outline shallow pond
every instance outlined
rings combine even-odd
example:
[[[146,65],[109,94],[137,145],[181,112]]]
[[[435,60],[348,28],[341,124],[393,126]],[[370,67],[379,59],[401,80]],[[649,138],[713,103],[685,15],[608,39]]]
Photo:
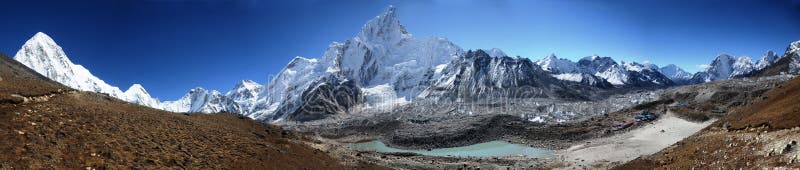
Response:
[[[530,158],[542,158],[551,157],[554,152],[549,150],[530,147],[511,143],[504,141],[493,141],[471,145],[458,147],[433,149],[429,151],[421,149],[401,149],[388,147],[381,140],[374,140],[374,141],[350,144],[349,147],[355,150],[366,151],[372,151],[388,153],[391,152],[404,152],[415,153],[423,155],[436,156],[461,157],[492,157],[515,156],[524,156]]]

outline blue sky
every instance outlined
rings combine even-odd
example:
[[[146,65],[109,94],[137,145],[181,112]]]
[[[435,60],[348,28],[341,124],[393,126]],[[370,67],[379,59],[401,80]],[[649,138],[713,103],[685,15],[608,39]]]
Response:
[[[85,66],[101,79],[124,90],[133,83],[141,83],[155,97],[165,100],[175,100],[194,87],[200,86],[225,92],[242,79],[251,79],[261,83],[267,82],[270,75],[279,72],[293,56],[319,57],[331,42],[344,40],[354,36],[365,22],[379,14],[390,5],[397,6],[401,21],[411,33],[418,37],[435,36],[446,37],[466,49],[501,47],[507,54],[538,59],[552,53],[560,57],[574,60],[594,54],[627,61],[649,61],[662,65],[674,63],[690,71],[699,71],[698,65],[706,64],[718,54],[727,53],[739,56],[746,55],[758,59],[767,49],[782,54],[790,42],[800,40],[800,0],[709,0],[705,1],[693,0],[664,1],[648,0],[609,0],[605,1],[573,0],[520,1],[492,0],[474,1],[410,0],[396,1],[386,0],[352,1],[304,0],[290,1],[224,0],[70,1],[11,0],[3,2],[0,18],[3,24],[0,34],[0,51],[12,56],[31,35],[41,31],[51,36],[63,47],[74,62]]]

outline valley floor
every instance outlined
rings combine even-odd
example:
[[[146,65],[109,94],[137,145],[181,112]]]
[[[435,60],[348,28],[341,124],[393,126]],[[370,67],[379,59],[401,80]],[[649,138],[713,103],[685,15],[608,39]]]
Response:
[[[412,169],[456,169],[460,168],[477,169],[503,169],[507,168],[528,169],[605,169],[620,165],[640,157],[651,155],[681,144],[685,139],[728,116],[727,112],[738,108],[761,96],[765,92],[792,77],[772,77],[760,79],[737,79],[669,89],[659,93],[659,98],[606,114],[591,116],[561,123],[545,124],[530,121],[516,116],[504,114],[490,114],[463,116],[456,119],[444,119],[417,117],[408,122],[391,116],[383,117],[365,117],[342,122],[331,126],[286,126],[314,135],[321,143],[316,147],[329,153],[342,160],[350,160],[355,164],[370,164],[395,168]],[[495,140],[502,140],[533,147],[549,149],[556,151],[556,156],[548,158],[530,158],[510,156],[499,157],[471,158],[438,157],[406,153],[383,153],[356,151],[348,148],[348,143],[362,142],[379,139],[391,147],[413,149],[441,148],[467,145]],[[634,115],[643,111],[653,112],[661,116],[657,120],[650,122],[639,122],[627,128],[619,130],[612,126],[617,122],[631,121]]]
[[[26,168],[33,169],[135,168],[150,169],[379,169],[548,169],[555,168],[604,169],[634,160],[621,166],[636,169],[660,167],[683,169],[709,167],[798,167],[798,104],[800,97],[800,79],[794,79],[791,84],[779,85],[791,77],[776,77],[760,79],[736,79],[675,88],[657,92],[638,92],[631,94],[648,100],[629,105],[616,105],[606,109],[614,111],[582,115],[568,121],[544,122],[531,121],[526,115],[501,109],[481,113],[448,108],[441,112],[420,112],[404,111],[370,115],[340,115],[351,117],[304,124],[283,123],[283,128],[254,121],[243,116],[228,114],[183,114],[168,112],[127,103],[102,94],[75,91],[48,80],[13,61],[2,61],[0,68],[0,122],[0,169]],[[380,153],[351,150],[346,144],[380,139],[392,147],[416,149],[446,148],[498,140],[557,151],[556,156],[548,158],[529,158],[517,156],[463,158],[430,156],[407,153]],[[643,110],[657,114],[660,118],[652,122],[638,123],[621,130],[614,127],[615,122],[628,121]],[[552,110],[553,103],[543,106],[521,101],[524,109]],[[630,99],[623,97],[608,101],[573,104],[586,105],[623,102]],[[484,108],[495,108],[490,104],[480,106]],[[593,110],[592,106],[578,109]],[[684,102],[685,106],[673,107]]]
[[[588,140],[583,144],[575,145],[567,149],[559,151],[559,161],[563,161],[567,169],[572,168],[590,167],[594,168],[607,167],[630,161],[640,156],[652,154],[661,150],[697,132],[711,124],[714,120],[710,120],[698,123],[692,122],[679,118],[668,112],[664,117],[643,127],[620,134],[609,137]]]

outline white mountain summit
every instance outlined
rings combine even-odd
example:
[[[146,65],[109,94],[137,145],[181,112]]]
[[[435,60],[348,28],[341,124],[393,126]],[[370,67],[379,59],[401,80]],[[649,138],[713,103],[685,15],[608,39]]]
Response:
[[[77,90],[88,91],[107,94],[111,96],[128,102],[158,109],[179,112],[202,112],[206,113],[225,112],[233,112],[237,113],[241,111],[240,106],[226,96],[214,90],[207,90],[200,88],[193,89],[189,94],[177,101],[167,101],[162,103],[158,99],[152,98],[145,88],[140,84],[134,84],[125,91],[121,91],[118,87],[110,85],[94,75],[87,69],[80,65],[72,63],[62,48],[49,36],[44,33],[39,32],[26,42],[13,58],[16,60],[39,73],[55,81]],[[242,88],[256,88],[258,85],[251,81]],[[227,92],[228,96],[248,96],[246,95],[239,95],[240,91]],[[240,93],[248,93],[243,91]]]
[[[151,98],[141,85],[137,84],[132,85],[127,92],[123,92],[117,87],[108,84],[99,78],[95,76],[83,66],[75,64],[69,59],[63,49],[49,36],[41,32],[37,32],[32,38],[28,40],[16,54],[14,59],[41,74],[55,81],[67,86],[78,90],[104,93],[116,98],[126,101],[151,107],[159,108],[157,99]]]
[[[161,108],[161,104],[159,100],[151,97],[149,93],[139,84],[133,84],[130,88],[123,93],[126,98],[125,102],[126,101],[154,108]]]
[[[316,89],[318,85],[327,85],[336,79],[352,81],[364,91],[368,93],[368,98],[380,98],[384,101],[401,103],[413,99],[424,90],[426,86],[420,86],[430,81],[435,70],[443,68],[449,62],[463,53],[462,49],[446,39],[438,37],[417,38],[410,34],[400,22],[395,7],[389,7],[385,12],[367,22],[361,29],[354,38],[348,39],[343,42],[333,42],[320,58],[310,58],[296,57],[269,83],[259,97],[249,116],[258,119],[270,118],[277,119],[293,112],[303,105],[303,92]],[[384,105],[385,103],[368,103],[368,107],[374,105]]]
[[[48,36],[43,33],[38,33],[26,43],[14,58],[29,67],[47,77],[75,89],[103,93],[133,103],[174,112],[191,112],[214,113],[221,112],[238,113],[257,120],[273,122],[282,120],[307,121],[321,119],[331,115],[365,111],[387,111],[401,105],[413,104],[421,100],[440,101],[476,101],[491,97],[506,95],[508,90],[532,90],[540,92],[530,96],[576,100],[594,99],[601,96],[591,92],[615,88],[666,87],[678,84],[709,81],[728,78],[768,67],[779,60],[774,53],[769,53],[755,64],[750,58],[737,58],[727,55],[720,55],[705,72],[690,74],[672,64],[659,69],[655,64],[615,61],[611,57],[589,56],[574,62],[551,55],[535,62],[519,57],[509,57],[499,49],[465,51],[445,38],[437,37],[418,38],[409,33],[400,22],[395,7],[389,7],[386,11],[367,22],[354,37],[341,42],[333,42],[319,58],[294,57],[268,84],[262,85],[250,80],[243,80],[226,93],[199,87],[192,89],[178,100],[161,102],[153,98],[140,84],[134,84],[124,92],[94,76],[84,67],[72,63],[61,48]],[[800,51],[800,42],[795,42],[787,49],[797,58],[796,51]],[[800,64],[793,64],[789,67],[800,71]]]

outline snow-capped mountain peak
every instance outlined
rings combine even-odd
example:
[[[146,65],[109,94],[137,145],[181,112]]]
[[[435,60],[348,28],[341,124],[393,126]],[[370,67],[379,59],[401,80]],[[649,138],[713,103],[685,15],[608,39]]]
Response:
[[[124,96],[126,97],[126,101],[133,103],[142,105],[154,108],[161,108],[159,100],[151,97],[150,95],[141,84],[133,84],[132,86],[128,88],[129,89],[124,92]]]
[[[656,71],[660,70],[659,66],[648,61],[645,61],[641,64],[643,65],[649,69],[652,70],[656,70]]]
[[[148,95],[149,97],[149,93],[145,90],[141,84],[133,84],[132,86],[128,88],[129,89],[124,92],[126,94],[137,94]]]
[[[192,89],[181,98],[175,101],[166,101],[162,103],[162,109],[175,112],[190,112],[213,113],[225,112],[232,113],[241,113],[242,109],[236,102],[215,90],[208,90],[201,87],[197,87]]]
[[[535,62],[535,64],[540,65],[541,69],[552,73],[569,73],[578,72],[579,70],[574,62],[571,61],[566,59],[561,59],[557,58],[555,54],[551,54]]]
[[[745,75],[751,72],[756,68],[751,58],[746,56],[740,57],[736,57],[726,54],[720,54],[714,59],[706,70],[702,72],[697,73],[692,77],[691,83],[700,83],[731,78],[738,76]]]
[[[498,48],[493,48],[489,50],[486,50],[485,52],[490,55],[488,56],[495,57],[500,57],[509,56],[500,49]]]
[[[43,75],[55,81],[76,89],[86,91],[90,91],[109,94],[110,96],[125,100],[126,98],[122,92],[118,87],[111,86],[92,74],[87,69],[82,66],[72,63],[64,51],[51,37],[44,33],[38,32],[32,38],[28,40],[16,54],[14,59]]]
[[[253,91],[263,87],[262,85],[251,80],[241,80],[234,88],[234,90],[242,90]],[[236,91],[234,91],[232,90],[225,94],[229,94]]]
[[[51,37],[46,34],[42,32],[37,32],[34,36],[27,41],[23,47],[23,49],[27,48],[31,48],[41,50],[41,55],[34,55],[29,57],[50,57],[48,58],[36,58],[40,60],[50,59],[54,60],[56,64],[64,64],[62,66],[67,66],[67,64],[73,64],[66,55],[63,50]],[[19,58],[22,59],[32,59],[30,58]]]
[[[292,61],[274,77],[259,96],[251,112],[245,115],[258,119],[267,119],[280,120],[295,112],[305,102],[314,100],[307,96],[326,96],[326,94],[313,94],[326,92],[331,88],[353,89],[355,87],[369,89],[380,87],[380,89],[390,89],[385,96],[391,96],[405,100],[411,100],[426,88],[425,84],[434,78],[436,68],[442,68],[453,59],[463,53],[462,49],[445,38],[438,37],[416,38],[405,29],[398,19],[397,8],[389,7],[386,11],[367,22],[354,38],[348,39],[341,43],[333,42],[319,59],[311,59],[299,58]],[[323,85],[317,83],[330,83]]]
[[[647,66],[644,65],[636,62],[622,62],[622,64],[625,68],[627,70],[633,71],[640,72],[646,69],[651,69],[651,67]]]
[[[742,56],[742,57],[737,58],[736,62],[734,62],[733,66],[733,70],[730,76],[731,77],[742,75],[749,73],[754,70],[754,66],[753,62],[751,58],[746,56]]]
[[[243,80],[239,83],[232,89],[225,94],[225,96],[231,99],[237,103],[243,110],[249,111],[257,100],[259,95],[263,90],[264,86],[255,82],[251,80]]]
[[[730,55],[726,54],[720,54],[712,61],[708,68],[706,68],[706,71],[712,71],[720,77],[729,77],[732,72],[732,64],[736,62],[736,58]]]
[[[659,67],[659,72],[671,79],[672,81],[677,83],[680,84],[686,83],[688,80],[692,78],[693,74],[687,72],[681,68],[673,64],[669,64],[665,66],[660,68]]]
[[[791,44],[788,49],[787,52],[788,53],[800,53],[800,41],[796,41],[792,43]]]
[[[754,67],[754,70],[760,70],[765,68],[771,65],[777,61],[779,57],[773,51],[769,50],[757,61]]]
[[[357,39],[364,42],[372,42],[393,43],[391,44],[397,43],[401,40],[407,38],[411,36],[405,28],[400,23],[396,10],[395,6],[390,6],[384,13],[376,17],[369,21],[363,26],[358,34]]]

